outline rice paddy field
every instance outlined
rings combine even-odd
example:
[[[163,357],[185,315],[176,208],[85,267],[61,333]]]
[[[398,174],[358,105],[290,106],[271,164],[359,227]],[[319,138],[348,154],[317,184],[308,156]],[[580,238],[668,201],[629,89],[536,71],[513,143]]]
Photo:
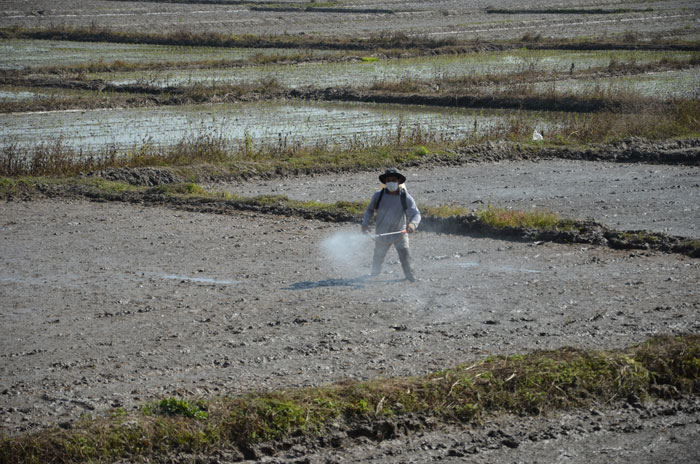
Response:
[[[176,63],[181,65],[194,62],[229,61],[236,61],[258,56],[295,55],[303,50],[286,48],[282,49],[271,48],[257,49],[253,48],[241,49],[214,47],[175,46],[144,44],[88,43],[56,40],[29,40],[7,39],[0,41],[0,69],[20,69],[29,67],[77,65],[93,62],[107,63],[117,61],[128,63]],[[313,54],[318,57],[332,55],[332,51],[316,50]]]
[[[619,53],[601,52],[563,52],[559,53],[519,50],[504,52],[494,52],[400,59],[373,59],[369,57],[352,62],[330,63],[306,63],[294,65],[270,65],[199,71],[185,70],[168,70],[155,72],[103,73],[89,73],[86,77],[109,81],[119,84],[148,83],[163,86],[196,83],[207,84],[221,82],[237,84],[247,82],[253,82],[266,78],[274,78],[283,85],[291,88],[307,86],[344,86],[353,85],[364,86],[383,81],[418,80],[436,80],[469,76],[501,75],[516,74],[531,71],[547,73],[569,71],[573,63],[576,68],[583,70],[594,68],[608,67],[610,63],[629,63],[644,64],[667,59],[690,59],[694,54],[685,52],[623,52]],[[686,83],[697,89],[698,81]]]
[[[0,15],[0,362],[0,463],[49,462],[380,462],[618,462],[631,464],[700,461],[699,291],[700,117],[700,6],[694,1],[374,1],[155,0],[149,1],[5,0]],[[377,175],[389,166],[401,169],[424,217],[410,244],[419,280],[408,283],[393,249],[378,277],[366,277],[374,245],[357,225],[371,195],[379,186]]]
[[[284,102],[245,103],[175,107],[95,110],[80,110],[16,114],[4,122],[3,133],[6,142],[31,147],[38,140],[54,140],[57,136],[65,147],[88,153],[99,153],[107,148],[134,149],[145,144],[164,146],[173,145],[185,139],[193,140],[210,135],[241,146],[248,139],[266,145],[274,145],[281,141],[286,145],[313,146],[326,143],[344,148],[357,143],[379,145],[392,142],[400,129],[407,134],[424,133],[426,138],[438,140],[461,140],[466,133],[481,136],[506,126],[514,119],[521,120],[526,119],[546,130],[564,122],[556,120],[565,115],[542,112],[533,112],[459,109],[421,106],[407,107],[403,105],[291,101]]]

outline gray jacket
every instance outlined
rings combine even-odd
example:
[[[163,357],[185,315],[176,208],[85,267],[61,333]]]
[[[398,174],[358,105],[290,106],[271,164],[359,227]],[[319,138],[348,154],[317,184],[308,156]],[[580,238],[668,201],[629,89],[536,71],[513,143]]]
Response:
[[[408,219],[408,223],[412,223],[417,227],[421,220],[421,215],[412,196],[406,192],[406,203],[407,207],[405,215],[399,194],[393,195],[385,191],[381,199],[377,212],[375,233],[380,234],[399,231],[406,228]],[[382,190],[380,190],[374,193],[363,216],[362,225],[367,227],[374,213],[376,203]],[[383,241],[391,242],[398,237],[392,236],[382,237]]]

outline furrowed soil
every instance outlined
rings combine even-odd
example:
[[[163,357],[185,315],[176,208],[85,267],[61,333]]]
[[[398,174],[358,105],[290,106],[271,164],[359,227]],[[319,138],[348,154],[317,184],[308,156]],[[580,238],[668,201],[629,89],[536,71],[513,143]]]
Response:
[[[17,435],[56,425],[68,427],[82,416],[98,417],[118,408],[131,410],[164,397],[228,397],[252,391],[319,385],[349,379],[372,379],[425,373],[494,355],[522,353],[568,346],[598,350],[626,347],[659,334],[700,333],[700,260],[679,254],[441,234],[420,231],[410,239],[419,282],[404,281],[396,252],[390,252],[380,277],[366,279],[373,243],[357,234],[358,226],[251,212],[185,211],[162,206],[37,197],[31,201],[6,201],[0,210],[0,434]],[[366,9],[358,13],[254,11],[247,6],[149,2],[11,0],[3,2],[0,27],[93,27],[129,32],[259,34],[298,34],[355,38],[394,33],[437,39],[493,40],[545,37],[623,40],[632,44],[650,39],[698,40],[697,1],[629,2],[602,7],[638,10],[612,14],[488,14],[486,8],[495,2],[344,2],[340,7]],[[540,417],[487,417],[484,424],[454,428],[440,424],[379,442],[356,433],[331,437],[338,449],[303,441],[287,449],[255,448],[258,459],[269,462],[469,462],[675,463],[700,461],[700,398],[692,396],[643,404],[625,399],[583,410],[559,412]],[[491,206],[550,210],[572,218],[590,217],[615,229],[656,231],[698,239],[700,178],[695,145],[662,152],[682,161],[668,164],[641,164],[645,159],[576,158],[567,160],[489,159],[492,163],[407,166],[408,190],[424,205],[452,203],[477,209]],[[210,184],[206,187],[247,195],[274,194],[327,203],[368,199],[377,184],[376,171]],[[518,2],[498,2],[498,8],[600,8],[599,2],[546,1]],[[172,455],[168,462],[234,462],[240,456],[223,449],[213,456]],[[380,7],[394,13],[367,13]]]
[[[511,242],[487,238],[418,233],[410,241],[421,281],[411,284],[403,279],[395,252],[388,256],[383,275],[366,280],[372,245],[357,238],[355,226],[244,212],[222,215],[126,204],[77,201],[40,200],[4,203],[1,207],[2,305],[0,419],[3,431],[12,434],[32,431],[122,407],[128,410],[161,397],[237,395],[251,390],[300,387],[337,381],[418,374],[494,355],[570,346],[595,349],[629,346],[658,333],[698,333],[700,260],[654,252],[616,251],[601,247]],[[433,431],[380,443],[346,438],[341,451],[299,446],[270,458],[282,462],[308,458],[310,462],[364,461],[409,462],[474,455],[483,462],[522,459],[535,461],[564,456],[577,463],[595,449],[601,461],[645,462],[632,441],[654,439],[649,449],[682,457],[697,456],[696,434],[700,413],[696,398],[674,403],[609,409],[602,405],[595,419],[587,412],[520,420],[498,419],[485,428]],[[511,445],[523,442],[517,454]]]

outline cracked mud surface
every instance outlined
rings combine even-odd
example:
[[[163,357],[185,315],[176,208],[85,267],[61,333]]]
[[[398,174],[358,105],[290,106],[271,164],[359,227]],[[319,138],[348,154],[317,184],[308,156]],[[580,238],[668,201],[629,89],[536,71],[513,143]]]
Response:
[[[359,278],[367,271],[370,246],[346,264],[330,260],[319,244],[336,233],[356,230],[353,226],[242,212],[226,216],[124,204],[43,200],[28,202],[7,202],[0,206],[1,305],[0,344],[0,426],[7,433],[29,431],[122,407],[128,409],[164,396],[202,396],[233,395],[255,389],[316,385],[339,380],[418,374],[497,354],[570,346],[597,349],[624,347],[658,333],[698,333],[700,261],[685,256],[544,243],[539,245],[491,239],[421,233],[411,240],[420,280],[412,285],[402,279],[397,257],[389,254],[383,275],[374,281]],[[692,430],[700,416],[695,407],[674,433]],[[452,447],[453,433],[437,433],[430,441]],[[422,450],[417,450],[396,460],[420,462]],[[694,442],[685,440],[676,445],[691,451]]]

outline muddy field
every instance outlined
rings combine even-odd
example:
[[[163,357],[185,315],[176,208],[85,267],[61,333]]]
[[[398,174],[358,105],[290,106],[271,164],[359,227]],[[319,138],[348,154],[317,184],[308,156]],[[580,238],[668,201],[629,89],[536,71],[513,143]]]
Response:
[[[420,231],[410,239],[419,281],[405,282],[395,252],[391,252],[380,277],[367,278],[373,243],[358,234],[359,226],[248,212],[213,213],[115,202],[91,202],[66,198],[0,202],[0,434],[17,435],[55,425],[67,427],[82,416],[97,417],[121,408],[130,411],[162,398],[231,396],[251,391],[319,385],[336,381],[421,374],[494,355],[518,353],[569,346],[599,350],[626,347],[657,334],[700,333],[700,260],[679,254],[441,234]],[[102,27],[131,31],[333,35],[359,37],[395,32],[438,38],[498,40],[525,36],[648,39],[699,39],[697,1],[634,1],[616,4],[587,1],[497,2],[499,8],[629,8],[637,11],[613,14],[488,14],[489,1],[343,2],[339,7],[366,11],[307,13],[251,10],[252,3],[224,5],[156,2],[8,0],[0,13],[0,27]],[[693,462],[700,460],[700,401],[696,396],[645,404],[630,400],[542,417],[494,417],[482,425],[456,429],[441,426],[379,442],[363,437],[335,436],[338,450],[307,442],[269,457],[259,448],[259,460],[274,462],[527,462],[622,463]],[[496,142],[478,148],[490,162],[447,167],[445,160],[407,168],[408,189],[422,205],[454,204],[479,209],[489,206],[555,211],[566,218],[590,218],[618,230],[645,230],[700,239],[700,168],[687,160],[698,154],[695,146],[667,148],[658,157],[685,159],[674,165],[611,162],[626,150],[655,154],[655,147],[631,142],[631,148],[611,147],[606,162],[556,159],[516,160],[487,155],[512,149]],[[378,183],[375,171],[209,184],[206,188],[245,195],[275,194],[326,203],[368,199]],[[18,131],[18,137],[38,128],[51,140],[60,136],[56,125],[74,117],[66,113],[18,116],[42,119]],[[379,126],[347,105],[322,104],[339,110],[329,124]],[[157,47],[128,46],[113,56],[140,61],[166,59]],[[658,76],[644,75],[658,94],[696,77],[692,70],[673,74],[668,82]],[[224,450],[214,456],[174,456],[172,462],[234,462],[240,455]],[[77,50],[110,59],[113,47],[102,44]],[[447,59],[430,63],[429,76],[447,72]],[[83,125],[82,130],[94,144],[104,129]],[[308,115],[304,135],[324,125]],[[72,49],[60,51],[60,63],[69,63]],[[139,131],[108,123],[117,134]],[[198,107],[181,108],[213,119]],[[105,121],[122,110],[103,111]],[[261,130],[280,132],[265,121]],[[366,12],[378,8],[393,10],[389,13]],[[64,43],[40,43],[61,49]],[[144,117],[137,127],[150,127]]]
[[[136,31],[209,31],[240,34],[330,34],[357,37],[391,31],[440,38],[451,37],[493,39],[521,37],[525,34],[562,37],[593,36],[613,36],[630,32],[674,38],[697,39],[697,2],[685,0],[663,1],[628,1],[611,4],[594,1],[500,1],[496,4],[489,0],[464,2],[455,0],[417,2],[393,1],[345,1],[336,6],[359,12],[306,12],[256,11],[249,9],[257,2],[242,5],[180,4],[176,3],[99,1],[89,3],[73,0],[48,1],[44,0],[11,0],[3,2],[0,26],[19,25],[29,27],[64,25],[76,27],[104,27]],[[615,14],[488,14],[486,8],[495,6],[506,9],[628,9],[633,11]],[[389,10],[393,13],[367,13],[360,10]]]
[[[132,205],[44,200],[31,202],[9,202],[1,205],[2,306],[0,414],[3,431],[15,433],[68,422],[84,414],[102,414],[115,407],[130,409],[157,397],[231,395],[251,390],[316,385],[339,380],[417,374],[497,354],[570,346],[596,349],[622,347],[661,333],[698,332],[700,262],[683,256],[592,247],[510,242],[501,240],[420,233],[412,241],[420,282],[404,282],[396,256],[391,255],[380,278],[365,280],[371,247],[336,234],[356,232],[357,227],[246,213],[225,216]],[[347,445],[358,461],[366,454],[388,462],[419,462],[431,454],[421,447],[403,447],[399,442],[369,448],[361,443]],[[682,406],[674,433],[685,437],[697,428],[698,407]],[[425,439],[445,456],[460,435],[448,430]],[[690,454],[698,449],[687,439],[659,447]],[[638,456],[613,449],[609,453],[631,463]],[[640,422],[652,430],[665,430],[667,421]],[[592,428],[580,440],[606,440]],[[569,442],[546,439],[554,452]],[[606,433],[619,437],[626,432],[611,425]],[[334,237],[334,254],[321,244]],[[392,447],[406,453],[403,457],[383,451]]]

